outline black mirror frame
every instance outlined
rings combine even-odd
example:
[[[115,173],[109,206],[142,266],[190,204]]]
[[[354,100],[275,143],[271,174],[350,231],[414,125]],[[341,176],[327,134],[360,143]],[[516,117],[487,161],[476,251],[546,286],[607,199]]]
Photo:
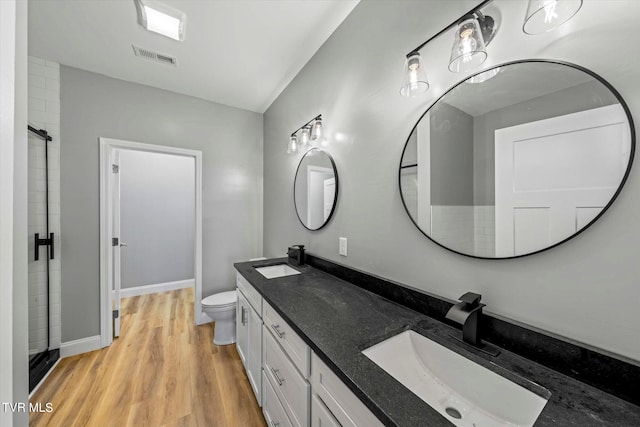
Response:
[[[338,172],[333,157],[326,151],[315,147],[308,150],[301,158],[296,169],[296,173],[294,178],[293,193],[294,208],[298,219],[304,228],[310,231],[318,231],[325,227],[331,220],[336,209],[339,191],[339,183]],[[300,217],[296,201],[295,192],[296,184],[299,170],[303,159],[313,151],[326,155],[330,161],[334,172],[336,189],[335,188],[335,193],[331,211],[328,217],[319,228],[309,228]]]
[[[599,219],[605,213],[618,197],[627,180],[631,170],[635,155],[636,141],[636,134],[634,122],[629,107],[620,94],[611,84],[598,74],[584,67],[571,63],[559,60],[541,59],[528,59],[507,62],[482,70],[459,81],[451,87],[432,103],[418,119],[416,123],[410,131],[401,154],[398,170],[398,187],[403,205],[406,212],[411,221],[420,232],[430,240],[439,246],[447,250],[457,254],[472,258],[487,260],[500,260],[520,258],[540,253],[556,247],[570,240],[579,235],[586,230]],[[522,63],[549,63],[566,66],[570,67],[583,72],[593,77],[605,86],[617,99],[626,114],[630,130],[631,144],[628,164],[625,172],[616,191],[603,209],[585,226],[568,237],[542,249],[524,254],[507,257],[483,257],[465,253],[456,250],[448,247],[432,238],[422,230],[411,215],[404,198],[402,191],[402,161],[410,138],[418,124],[431,108],[435,105],[450,92],[470,78],[474,76],[496,68],[512,65]]]

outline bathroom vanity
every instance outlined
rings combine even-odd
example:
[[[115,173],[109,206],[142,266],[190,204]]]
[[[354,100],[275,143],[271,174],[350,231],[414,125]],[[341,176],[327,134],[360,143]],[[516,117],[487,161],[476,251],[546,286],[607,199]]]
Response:
[[[582,382],[504,349],[496,356],[490,356],[460,342],[451,336],[461,334],[458,329],[346,281],[321,269],[307,265],[286,267],[300,273],[267,278],[257,268],[286,263],[288,258],[236,263],[239,293],[238,320],[238,349],[269,425],[290,426],[428,426],[473,425],[473,409],[451,399],[442,399],[443,408],[428,404],[404,384],[406,380],[380,367],[370,356],[378,344],[410,334],[434,343],[457,358],[507,382],[534,398],[543,409],[526,423],[518,424],[511,420],[494,420],[491,425],[580,426],[640,426],[640,406]],[[493,401],[496,407],[491,413],[502,413],[500,406],[513,405],[511,393],[489,386],[485,402]],[[259,314],[261,331],[260,342],[257,334],[249,341],[243,336],[247,316],[253,317]],[[335,269],[346,268],[318,258],[315,266],[330,265]],[[252,354],[262,356],[259,368],[257,359],[250,359]],[[248,299],[252,315],[242,305]],[[407,351],[398,350],[397,358],[403,358]],[[477,387],[479,395],[483,395],[483,387]],[[423,375],[416,368],[416,376]]]

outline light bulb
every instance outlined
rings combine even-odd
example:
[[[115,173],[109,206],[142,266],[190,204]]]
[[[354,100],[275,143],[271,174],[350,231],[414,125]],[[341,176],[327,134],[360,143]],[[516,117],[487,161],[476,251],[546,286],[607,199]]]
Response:
[[[582,5],[583,0],[529,0],[527,11],[523,27],[524,32],[531,35],[543,33],[551,30],[563,24],[572,18],[578,12]]]
[[[322,122],[321,118],[317,118],[319,119],[316,119],[313,125],[311,133],[311,140],[314,141],[318,140],[323,138],[323,129]]]
[[[451,52],[449,68],[451,72],[460,72],[467,71],[480,65],[486,60],[487,56],[484,39],[477,18],[470,16],[460,23],[456,31],[454,42]]]
[[[557,15],[556,10],[557,2],[553,1],[555,2],[548,4],[544,7],[545,16],[544,19],[544,23],[548,24],[553,22],[554,20],[558,18],[558,13]]]
[[[400,91],[401,95],[409,97],[412,97],[420,95],[424,93],[428,90],[429,86],[426,75],[426,72],[422,64],[419,52],[412,52],[406,59],[403,69],[403,80]]]

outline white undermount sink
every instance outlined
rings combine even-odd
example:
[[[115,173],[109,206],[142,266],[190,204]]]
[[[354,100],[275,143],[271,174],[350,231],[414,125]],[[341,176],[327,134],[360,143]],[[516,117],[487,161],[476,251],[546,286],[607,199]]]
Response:
[[[300,274],[300,271],[293,268],[286,264],[278,264],[276,265],[267,266],[263,267],[256,267],[255,269],[263,276],[268,279],[276,278],[293,275]]]
[[[405,331],[367,349],[361,352],[455,425],[468,427],[501,426],[532,426],[547,403],[546,399],[419,334],[412,331]]]

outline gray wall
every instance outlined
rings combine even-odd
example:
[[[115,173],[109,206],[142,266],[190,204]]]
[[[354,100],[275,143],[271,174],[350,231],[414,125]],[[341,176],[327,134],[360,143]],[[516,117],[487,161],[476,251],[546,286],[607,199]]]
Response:
[[[474,143],[473,136],[474,124],[472,116],[442,101],[436,108],[430,110],[430,147],[431,193],[430,198],[432,206],[459,206],[473,205],[473,191]]]
[[[195,205],[195,162],[193,158],[175,155],[125,150],[120,150],[121,224],[121,240],[128,245],[121,252],[121,286],[125,288],[190,279],[194,279]]]
[[[495,130],[525,123],[610,105],[618,102],[614,95],[602,84],[598,81],[592,81],[490,112],[474,118],[473,123],[474,199],[476,205],[495,205],[495,144],[494,140]]]
[[[262,118],[259,114],[112,78],[61,65],[61,234],[64,263],[62,270],[62,342],[98,335],[100,331],[99,306],[99,137],[104,137],[199,150],[203,151],[203,296],[235,287],[233,262],[261,255],[262,241]]]
[[[635,339],[640,318],[637,302],[640,298],[640,265],[637,261],[640,226],[637,219],[640,211],[640,175],[636,164],[624,189],[608,212],[587,231],[568,242],[544,253],[511,260],[482,260],[460,256],[435,245],[415,228],[402,206],[398,185],[398,167],[404,143],[420,115],[447,89],[466,77],[448,72],[446,63],[452,42],[446,35],[425,47],[422,55],[429,58],[430,92],[422,98],[404,98],[399,95],[400,73],[405,54],[478,3],[474,1],[436,2],[392,1],[362,1],[265,113],[264,200],[264,251],[266,256],[282,255],[291,243],[307,244],[308,252],[454,300],[467,291],[480,292],[489,312],[640,361],[640,340]],[[503,24],[490,47],[488,66],[529,57],[562,59],[595,70],[622,93],[636,118],[640,113],[640,86],[636,83],[640,67],[639,55],[595,55],[626,44],[640,10],[640,1],[587,2],[568,28],[573,30],[558,41],[562,30],[534,37],[521,33],[524,2],[499,1]],[[334,219],[318,233],[305,230],[296,219],[292,200],[293,178],[299,157],[285,154],[286,140],[291,130],[320,112],[331,139],[329,149],[337,165],[341,187]],[[338,237],[349,238],[349,257],[338,256]],[[607,14],[600,13],[606,5]]]

